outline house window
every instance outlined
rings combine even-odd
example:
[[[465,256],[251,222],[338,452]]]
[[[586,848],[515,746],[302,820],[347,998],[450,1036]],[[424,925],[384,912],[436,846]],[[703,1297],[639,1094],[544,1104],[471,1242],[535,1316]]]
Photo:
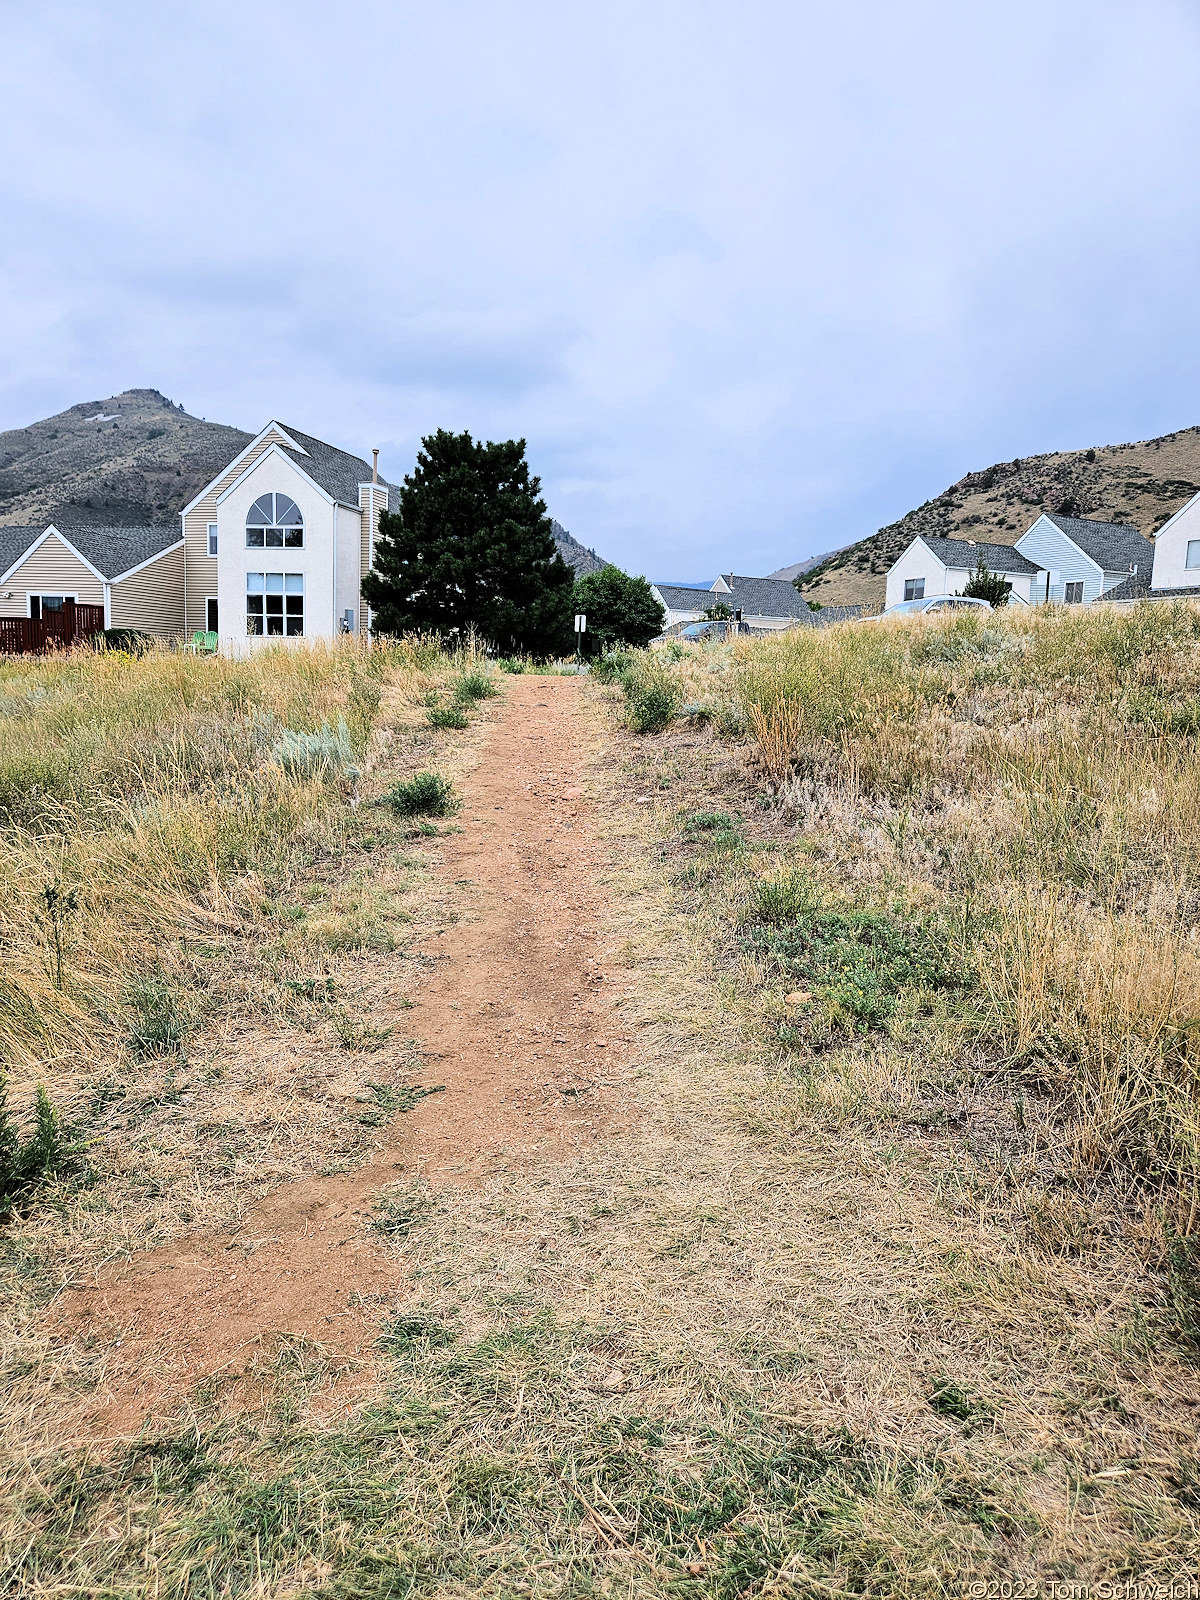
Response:
[[[218,525],[210,522],[207,526],[207,548],[209,557],[215,557],[218,553]]]
[[[1188,569],[1200,568],[1200,539],[1187,541],[1185,565]]]
[[[283,493],[268,493],[257,499],[248,513],[246,523],[246,548],[303,548],[304,542],[303,516],[297,504]]]
[[[216,597],[207,597],[205,602],[206,616],[206,631],[214,633],[218,631],[218,603]]]
[[[29,617],[34,620],[38,620],[47,614],[56,613],[61,613],[67,600],[75,601],[78,597],[74,595],[66,596],[59,594],[31,594],[27,596],[28,601]]]
[[[249,635],[300,637],[304,632],[304,574],[282,573],[246,573],[246,628]]]
[[[1064,601],[1068,604],[1083,603],[1083,581],[1066,582],[1064,589]]]
[[[925,578],[912,578],[904,580],[904,601],[923,599],[925,595]]]

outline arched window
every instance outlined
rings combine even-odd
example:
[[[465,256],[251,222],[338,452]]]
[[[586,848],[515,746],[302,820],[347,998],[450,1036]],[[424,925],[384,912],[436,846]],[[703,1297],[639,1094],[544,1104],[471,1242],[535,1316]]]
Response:
[[[303,516],[297,504],[289,497],[281,493],[267,493],[258,498],[251,507],[246,520],[246,548],[302,548],[304,543]]]

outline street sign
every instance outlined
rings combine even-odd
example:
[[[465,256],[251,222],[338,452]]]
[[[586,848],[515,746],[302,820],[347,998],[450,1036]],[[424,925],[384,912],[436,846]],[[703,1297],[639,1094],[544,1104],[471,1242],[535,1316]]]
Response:
[[[574,620],[574,631],[578,633],[586,632],[587,622],[586,614],[576,614]]]

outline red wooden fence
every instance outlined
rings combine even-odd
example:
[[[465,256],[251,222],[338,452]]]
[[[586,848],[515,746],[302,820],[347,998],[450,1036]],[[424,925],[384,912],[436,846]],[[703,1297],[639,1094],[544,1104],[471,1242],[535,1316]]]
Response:
[[[88,639],[104,629],[104,606],[77,604],[67,599],[61,611],[45,613],[38,619],[0,617],[0,654],[43,653],[48,650],[65,648]]]

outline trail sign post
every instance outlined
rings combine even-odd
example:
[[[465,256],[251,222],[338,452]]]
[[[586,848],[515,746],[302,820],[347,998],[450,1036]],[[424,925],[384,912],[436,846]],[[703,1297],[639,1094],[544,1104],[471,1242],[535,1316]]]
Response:
[[[574,614],[574,629],[576,637],[576,655],[577,665],[581,660],[581,647],[582,635],[586,632],[587,624],[586,614]]]

